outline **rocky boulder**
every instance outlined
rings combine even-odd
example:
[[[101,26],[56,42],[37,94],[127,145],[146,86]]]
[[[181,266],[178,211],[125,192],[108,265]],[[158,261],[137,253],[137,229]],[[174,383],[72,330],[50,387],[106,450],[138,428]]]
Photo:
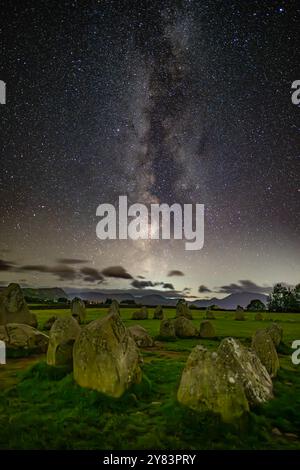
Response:
[[[89,324],[83,329],[75,342],[73,353],[74,379],[80,386],[93,389],[113,397],[119,397],[134,383],[140,382],[141,378],[141,370],[139,366],[140,359],[139,352],[134,340],[129,332],[125,327],[119,315],[111,313],[105,317],[94,321]]]
[[[187,304],[184,300],[180,300],[177,302],[176,309],[176,317],[180,317],[182,316],[190,320],[192,320],[192,314]]]
[[[205,313],[205,319],[208,320],[213,320],[215,319],[215,315],[214,314],[211,310],[207,309]]]
[[[186,338],[197,337],[199,333],[198,331],[192,322],[192,321],[183,316],[178,316],[174,321],[175,335],[180,338]]]
[[[86,319],[86,311],[85,304],[81,298],[76,297],[72,300],[71,305],[71,311],[72,317],[73,317],[77,320],[79,324],[84,323],[84,322]]]
[[[161,321],[160,326],[160,330],[159,335],[161,339],[176,339],[175,329],[174,322],[173,320],[165,319]]]
[[[261,362],[265,367],[271,377],[275,377],[280,366],[278,357],[275,346],[269,333],[264,329],[260,329],[262,330],[257,330],[252,339],[252,349],[257,355]]]
[[[132,315],[132,320],[144,320],[148,319],[148,311],[146,307],[142,307],[139,311],[134,312]]]
[[[0,293],[0,325],[11,324],[11,323],[26,324],[37,328],[37,320],[36,316],[29,311],[28,307],[24,298],[22,290],[18,284],[12,283]]]
[[[8,354],[16,355],[20,357],[29,355],[30,354],[36,354],[45,353],[47,350],[49,340],[48,336],[34,328],[28,325],[24,324],[11,323],[4,326],[0,326],[0,340],[5,342]]]
[[[202,412],[209,410],[220,415],[225,422],[230,422],[235,420],[250,410],[243,386],[236,377],[235,371],[230,368],[216,352],[211,353],[201,346],[196,346],[189,355],[187,362],[183,371],[177,395],[178,401],[182,404],[192,409]]]
[[[205,320],[201,322],[200,327],[200,337],[205,338],[212,338],[216,336],[215,330],[214,327],[209,320]]]
[[[67,365],[72,366],[73,358],[73,346],[76,339],[79,336],[81,329],[76,319],[72,317],[68,316],[58,318],[51,327],[49,344],[47,354],[47,364],[55,366],[62,365]]]
[[[44,330],[46,330],[50,331],[51,328],[53,324],[54,324],[58,317],[57,316],[53,316],[51,317],[45,322],[44,326]]]
[[[163,310],[162,306],[157,306],[154,311],[153,318],[153,319],[162,320],[164,317]]]
[[[270,327],[266,328],[267,333],[268,332],[271,337],[274,344],[275,348],[279,348],[278,347],[282,340],[283,335],[283,331],[282,327],[278,326],[276,323],[272,323],[272,324]]]
[[[256,321],[262,321],[263,319],[263,315],[259,312],[260,313],[256,313],[255,318]]]
[[[246,320],[244,313],[244,311],[239,309],[237,309],[235,313],[235,315],[234,320],[238,321],[242,321]]]
[[[108,314],[109,313],[110,315],[110,313],[114,313],[120,315],[120,311],[119,304],[117,301],[118,300],[113,299],[111,304],[109,308]]]
[[[149,334],[146,329],[139,325],[136,325],[129,327],[128,330],[133,338],[138,347],[146,348],[149,347],[153,347],[154,345],[154,341],[152,337]]]
[[[255,353],[241,345],[239,341],[233,338],[227,338],[222,341],[218,349],[218,354],[223,361],[234,373],[234,377],[242,383],[250,406],[254,406],[259,405],[269,400],[273,397],[273,390],[271,377]]]

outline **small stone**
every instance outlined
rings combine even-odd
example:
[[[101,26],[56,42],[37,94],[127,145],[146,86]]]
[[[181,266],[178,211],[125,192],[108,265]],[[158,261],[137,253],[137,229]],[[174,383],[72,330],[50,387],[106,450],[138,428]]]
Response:
[[[272,429],[272,434],[275,436],[282,436],[282,432],[276,427]]]
[[[146,307],[142,307],[139,311],[134,312],[132,315],[132,320],[147,320],[148,318],[148,311]]]

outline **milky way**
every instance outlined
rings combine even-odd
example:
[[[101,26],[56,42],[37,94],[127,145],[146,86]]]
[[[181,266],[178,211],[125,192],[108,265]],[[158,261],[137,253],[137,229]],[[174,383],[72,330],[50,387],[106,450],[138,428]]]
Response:
[[[179,295],[183,292],[202,296],[214,292],[224,294],[224,286],[247,287],[261,291],[278,281],[299,283],[300,109],[291,103],[291,83],[299,78],[299,53],[296,40],[300,16],[295,1],[155,1],[125,2],[104,0],[91,2],[65,1],[11,4],[1,11],[1,49],[0,79],[7,83],[7,105],[1,105],[1,190],[0,279],[3,284],[15,280],[25,285],[56,285],[72,288],[119,288],[136,291],[151,287]],[[200,203],[205,205],[205,244],[203,250],[192,254],[185,251],[183,243],[172,241],[99,241],[96,236],[96,207],[102,203],[116,203],[120,195],[127,195],[130,202]],[[169,271],[184,273],[173,277],[169,283]],[[105,272],[118,273],[110,277]]]

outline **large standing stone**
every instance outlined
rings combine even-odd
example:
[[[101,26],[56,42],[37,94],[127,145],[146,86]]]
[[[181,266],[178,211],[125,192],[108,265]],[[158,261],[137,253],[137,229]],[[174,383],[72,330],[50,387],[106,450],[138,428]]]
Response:
[[[31,354],[45,353],[46,352],[49,340],[49,337],[43,333],[28,325],[24,324],[11,323],[4,326],[0,326],[0,340],[3,340],[5,342],[8,353],[12,352],[17,354],[19,356]]]
[[[192,320],[192,314],[187,304],[184,300],[183,301],[182,299],[178,301],[176,307],[176,317],[184,316],[186,318],[190,320]]]
[[[264,329],[260,329],[262,330],[257,330],[252,339],[252,348],[255,352],[264,366],[267,370],[271,377],[275,377],[280,366],[278,357],[275,346],[269,333]]]
[[[86,311],[85,304],[82,299],[76,297],[72,300],[71,305],[71,313],[74,318],[81,324],[82,323],[86,320]]]
[[[81,329],[76,319],[72,317],[68,316],[66,317],[61,317],[56,320],[52,326],[50,332],[50,339],[47,354],[47,363],[50,365],[72,365],[73,357],[73,346],[76,339],[80,333]]]
[[[132,316],[132,320],[144,320],[148,319],[148,311],[146,307],[142,307],[139,311],[133,312]]]
[[[129,327],[128,330],[135,341],[138,347],[146,348],[149,347],[153,347],[154,345],[154,341],[152,337],[149,334],[146,329],[139,325],[136,325]]]
[[[111,313],[115,313],[119,315],[120,315],[120,311],[119,304],[117,301],[118,300],[113,299],[111,304],[109,308],[109,309],[108,313],[110,314]]]
[[[36,316],[29,311],[28,307],[24,298],[23,293],[19,285],[15,283],[11,283],[7,288],[6,287],[0,295],[0,325],[4,325],[9,323],[13,323],[26,324],[37,328],[37,320]]]
[[[81,386],[97,390],[112,397],[119,397],[129,388],[131,384],[141,381],[141,371],[139,365],[140,359],[138,349],[133,339],[128,331],[125,327],[119,315],[112,313],[101,319],[96,320],[91,323],[82,330],[74,345],[74,379]]]
[[[179,316],[181,317],[177,317],[174,321],[175,332],[176,336],[180,338],[184,338],[197,337],[199,333],[198,331],[192,322],[192,321],[183,316]]]
[[[164,317],[162,305],[161,307],[160,305],[156,307],[154,311],[153,318],[153,319],[162,320]]]
[[[161,339],[176,339],[175,328],[174,324],[174,320],[165,319],[161,321],[160,326],[160,330],[159,335]]]
[[[249,410],[248,402],[242,385],[235,375],[235,372],[227,365],[223,361],[216,352],[211,353],[201,346],[196,346],[189,355],[186,365],[183,371],[177,396],[179,402],[193,409],[201,412],[209,410],[221,415],[222,419],[227,422],[233,421]]]
[[[278,326],[276,323],[272,323],[272,325],[265,330],[269,333],[269,334],[271,337],[275,347],[276,348],[278,347],[282,340],[283,335],[283,331],[282,327]]]
[[[50,331],[52,327],[53,323],[54,324],[58,317],[57,316],[53,316],[51,317],[45,322],[44,326],[44,330],[46,330]]]
[[[205,338],[212,338],[216,336],[215,330],[214,327],[209,320],[205,320],[201,322],[200,327],[200,337]]]
[[[235,378],[239,380],[243,384],[246,396],[249,402],[250,406],[254,406],[259,405],[267,401],[273,397],[272,388],[272,381],[270,376],[258,357],[254,352],[242,346],[240,342],[233,338],[225,338],[221,343],[218,349],[218,354],[227,365],[231,368],[234,373]]]

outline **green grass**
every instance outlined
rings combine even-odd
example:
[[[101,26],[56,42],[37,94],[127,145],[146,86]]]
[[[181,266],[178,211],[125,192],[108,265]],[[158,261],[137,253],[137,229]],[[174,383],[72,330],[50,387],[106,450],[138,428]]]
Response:
[[[197,413],[180,406],[176,400],[176,393],[184,364],[191,349],[197,344],[202,344],[211,349],[216,349],[222,337],[234,336],[249,344],[252,332],[271,323],[270,319],[260,322],[254,321],[254,314],[246,314],[246,322],[233,321],[233,312],[216,312],[216,320],[213,320],[218,338],[214,340],[182,339],[174,342],[159,342],[155,348],[143,350],[143,380],[141,384],[133,387],[120,399],[111,399],[97,392],[81,388],[74,383],[72,374],[62,368],[54,368],[46,365],[43,357],[21,359],[11,359],[7,365],[0,368],[0,448],[19,449],[205,449],[300,449],[300,440],[287,437],[284,433],[300,434],[300,366],[293,366],[289,355],[280,354],[281,369],[278,377],[274,382],[275,399],[253,411],[240,422],[233,425],[223,424],[217,415],[210,413]],[[300,314],[264,314],[277,320],[284,329],[284,341],[289,347],[293,339],[300,339]],[[127,326],[140,323],[154,336],[158,335],[160,322],[156,320],[134,321],[130,320],[133,309],[121,309],[121,315]],[[50,316],[70,314],[68,310],[37,310],[40,328]],[[88,322],[107,314],[105,309],[88,309]],[[199,324],[205,312],[193,311],[195,325]],[[271,432],[276,427],[282,432],[282,436],[276,437]],[[174,309],[165,309],[169,318],[174,317]],[[153,309],[149,309],[151,318]]]

